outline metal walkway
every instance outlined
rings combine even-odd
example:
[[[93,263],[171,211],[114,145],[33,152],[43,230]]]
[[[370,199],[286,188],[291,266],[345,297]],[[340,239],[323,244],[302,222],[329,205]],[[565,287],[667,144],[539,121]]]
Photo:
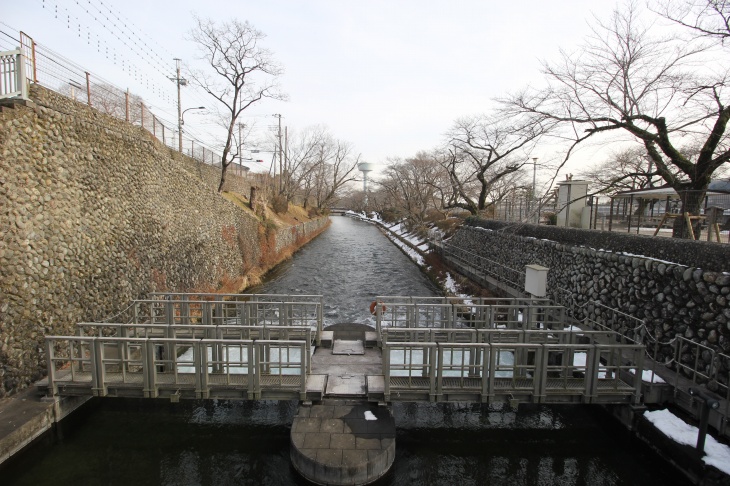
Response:
[[[614,332],[582,330],[566,318],[565,309],[543,300],[517,299],[482,299],[469,302],[448,298],[378,297],[375,329],[364,325],[338,325],[322,328],[322,296],[233,294],[153,294],[149,300],[134,301],[116,323],[79,323],[76,336],[46,336],[49,376],[37,386],[52,396],[78,395],[140,397],[257,399],[316,401],[328,398],[358,398],[381,402],[404,401],[444,401],[558,403],[612,403],[635,404],[641,401],[644,345],[628,342]]]

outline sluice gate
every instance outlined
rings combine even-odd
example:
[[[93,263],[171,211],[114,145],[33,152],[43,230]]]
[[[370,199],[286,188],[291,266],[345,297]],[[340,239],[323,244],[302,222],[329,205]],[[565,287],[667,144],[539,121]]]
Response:
[[[113,322],[79,322],[75,336],[46,336],[48,377],[36,385],[51,397],[80,396],[180,399],[298,400],[302,405],[292,423],[290,457],[295,470],[317,484],[369,484],[388,472],[395,458],[395,424],[388,404],[394,402],[441,402],[506,403],[513,408],[522,403],[621,404],[638,407],[658,396],[644,380],[645,346],[622,334],[600,326],[587,326],[570,318],[564,308],[543,299],[470,299],[391,296],[378,297],[371,307],[373,325],[347,323],[324,326],[322,296],[237,294],[224,296],[212,294],[152,294],[149,299],[135,301]]]
[[[373,327],[361,326],[355,331],[323,327],[322,296],[234,294],[227,300],[212,294],[153,294],[151,299],[133,301],[118,323],[79,323],[76,336],[47,336],[48,378],[38,384],[52,396],[73,395],[190,398],[268,399],[313,401],[342,397],[332,382],[346,378],[363,384],[357,391],[347,390],[345,398],[360,398],[373,402],[412,401],[446,401],[556,403],[640,403],[644,345],[628,341],[615,332],[584,330],[568,319],[564,308],[539,299],[476,299],[470,302],[452,298],[378,297]],[[363,365],[352,351],[334,361],[330,358],[338,341],[360,343],[368,362],[360,374],[344,370],[349,362]]]

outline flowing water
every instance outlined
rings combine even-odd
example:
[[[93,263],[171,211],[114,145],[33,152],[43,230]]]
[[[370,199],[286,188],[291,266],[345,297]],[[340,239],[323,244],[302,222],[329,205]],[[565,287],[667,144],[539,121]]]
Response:
[[[0,471],[0,485],[307,485],[291,467],[289,459],[289,427],[299,405],[295,402],[184,401],[175,404],[162,400],[103,399],[95,401],[60,425],[56,436],[50,435]],[[392,408],[397,427],[395,462],[390,472],[377,485],[612,485],[685,484],[681,477],[597,408],[582,406],[521,406],[518,412],[497,405],[449,404],[395,404]],[[411,262],[371,225],[342,217],[333,217],[333,226],[278,269],[266,284],[252,291],[260,293],[324,294],[326,324],[341,322],[373,323],[367,307],[376,295],[437,295],[437,291]]]

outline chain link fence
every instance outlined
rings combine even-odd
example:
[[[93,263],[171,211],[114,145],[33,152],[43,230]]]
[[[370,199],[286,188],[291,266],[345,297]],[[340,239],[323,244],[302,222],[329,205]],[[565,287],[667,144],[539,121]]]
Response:
[[[74,100],[85,104],[101,112],[144,128],[165,145],[208,165],[221,166],[221,157],[214,150],[197,140],[179,132],[177,122],[166,120],[154,114],[141,98],[88,71],[84,68],[47,47],[34,41],[31,37],[22,32],[13,33],[3,24],[0,31],[0,98],[21,97],[13,91],[20,83],[19,75],[22,71],[27,82],[38,84]]]

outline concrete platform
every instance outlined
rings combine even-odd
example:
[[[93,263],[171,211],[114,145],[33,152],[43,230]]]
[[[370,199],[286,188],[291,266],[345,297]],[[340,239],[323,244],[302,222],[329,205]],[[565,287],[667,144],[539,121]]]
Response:
[[[57,399],[44,399],[35,388],[30,388],[10,397],[0,399],[0,464],[6,461],[47,431],[51,430],[55,422],[59,421],[88,401],[91,397],[68,397]]]
[[[350,403],[343,401],[329,401],[323,404],[309,407],[302,406],[293,421],[291,435],[291,461],[296,470],[309,481],[324,485],[362,485],[372,483],[384,475],[392,465],[395,455],[395,425],[393,417],[388,408],[364,403]]]
[[[339,355],[364,355],[364,348],[362,340],[336,340],[332,349],[332,354]]]

